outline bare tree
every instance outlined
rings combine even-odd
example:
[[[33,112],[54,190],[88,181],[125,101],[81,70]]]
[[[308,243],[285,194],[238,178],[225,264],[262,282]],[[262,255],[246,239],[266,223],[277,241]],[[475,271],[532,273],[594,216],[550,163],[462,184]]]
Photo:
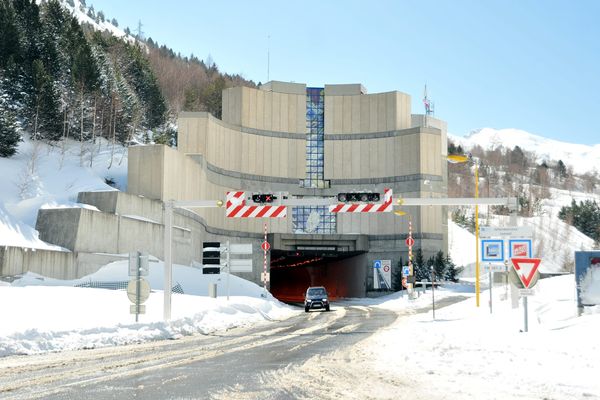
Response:
[[[15,184],[18,190],[19,196],[22,200],[29,198],[35,195],[34,190],[37,179],[37,171],[41,150],[41,144],[37,139],[32,142],[32,147],[27,156],[27,163],[19,174],[17,182]]]

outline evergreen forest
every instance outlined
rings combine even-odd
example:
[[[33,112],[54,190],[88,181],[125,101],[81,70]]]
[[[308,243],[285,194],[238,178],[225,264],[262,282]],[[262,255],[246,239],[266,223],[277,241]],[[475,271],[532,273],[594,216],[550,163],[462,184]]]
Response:
[[[210,59],[205,63],[194,56],[184,57],[150,39],[131,36],[129,28],[125,28],[126,36],[119,39],[107,31],[102,32],[89,24],[82,23],[57,0],[44,0],[39,4],[34,0],[0,0],[0,158],[14,155],[25,132],[34,140],[44,140],[50,143],[68,139],[94,143],[99,138],[126,145],[139,141],[176,145],[176,130],[174,121],[180,111],[207,111],[221,118],[221,91],[234,85],[255,85],[238,76],[222,74]],[[106,19],[102,12],[95,12],[91,6],[85,14],[98,22]],[[119,26],[114,17],[111,24]]]

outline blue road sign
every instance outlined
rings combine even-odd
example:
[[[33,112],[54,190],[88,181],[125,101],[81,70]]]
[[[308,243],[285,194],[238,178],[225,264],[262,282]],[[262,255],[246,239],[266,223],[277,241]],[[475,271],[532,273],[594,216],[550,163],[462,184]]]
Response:
[[[504,255],[504,240],[491,239],[489,240],[481,240],[481,261],[486,262],[503,262],[505,258]]]
[[[375,260],[373,266],[375,268],[381,268],[381,260]]]

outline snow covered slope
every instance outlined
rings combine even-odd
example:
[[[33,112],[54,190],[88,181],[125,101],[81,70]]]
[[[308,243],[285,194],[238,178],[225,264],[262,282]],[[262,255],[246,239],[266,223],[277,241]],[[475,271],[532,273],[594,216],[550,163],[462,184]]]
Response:
[[[464,138],[450,134],[448,136],[455,144],[460,144],[466,151],[477,145],[487,150],[503,147],[511,149],[518,145],[521,149],[537,154],[538,162],[546,160],[562,161],[567,165],[572,166],[575,173],[582,174],[587,172],[600,171],[600,143],[593,146],[563,142],[545,138],[522,130],[514,129],[500,129],[485,128],[474,131]]]
[[[574,270],[574,252],[580,250],[590,250],[595,249],[594,241],[573,227],[560,220],[557,216],[561,206],[570,204],[570,199],[574,198],[578,201],[589,198],[590,195],[571,193],[567,196],[566,192],[552,189],[552,198],[544,201],[544,215],[528,218],[516,217],[516,226],[531,226],[533,230],[532,252],[534,257],[542,258],[540,272],[562,272]],[[474,235],[449,220],[449,253],[456,265],[466,267],[463,276],[474,276],[475,266],[475,239]],[[485,217],[480,219],[480,225],[499,226],[511,226],[510,217],[506,216],[491,216],[489,221]]]
[[[24,134],[25,142],[20,143],[17,154],[10,158],[0,158],[0,173],[3,178],[0,182],[0,245],[34,248],[59,249],[59,247],[47,244],[38,239],[38,233],[34,228],[36,223],[37,213],[40,208],[68,207],[86,207],[76,203],[78,193],[82,191],[105,190],[116,190],[105,183],[105,179],[112,179],[118,188],[126,190],[127,170],[127,152],[122,146],[116,146],[114,152],[110,143],[103,141],[96,145],[86,144],[84,148],[84,156],[80,157],[82,148],[78,141],[68,141],[65,146],[53,146],[40,142],[32,142],[27,139],[28,134]],[[90,168],[90,155],[93,150],[94,157]]]
[[[114,36],[123,39],[132,43],[136,41],[132,36],[128,35],[121,29],[112,24],[109,19],[113,19],[109,16],[105,16],[105,21],[101,21],[97,22],[92,18],[88,14],[89,7],[84,6],[79,0],[72,0],[74,6],[70,5],[69,1],[61,0],[62,6],[75,16],[79,22],[89,24],[95,29],[102,32],[107,31]],[[103,11],[99,9],[94,11],[97,13]],[[41,0],[38,1],[39,4]]]

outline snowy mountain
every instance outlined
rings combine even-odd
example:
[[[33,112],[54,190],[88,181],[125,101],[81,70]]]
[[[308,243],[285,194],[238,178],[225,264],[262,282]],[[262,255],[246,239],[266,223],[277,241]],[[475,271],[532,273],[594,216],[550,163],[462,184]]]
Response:
[[[77,0],[60,0],[61,4],[74,16],[76,17],[80,24],[88,24],[98,31],[102,32],[107,31],[115,37],[121,38],[133,44],[136,40],[133,36],[129,35],[123,30],[112,24],[108,18],[103,16],[101,19],[96,20],[96,13],[103,13],[99,10],[94,11],[92,7],[87,7],[84,2]],[[38,4],[42,1],[38,0]]]
[[[592,146],[570,143],[549,139],[518,129],[500,129],[484,128],[471,132],[468,136],[464,137],[448,134],[448,138],[453,141],[456,145],[460,145],[467,151],[475,146],[479,146],[486,150],[490,150],[502,147],[510,149],[519,146],[522,150],[536,154],[537,162],[562,160],[567,166],[571,166],[576,174],[600,172],[600,143]]]

